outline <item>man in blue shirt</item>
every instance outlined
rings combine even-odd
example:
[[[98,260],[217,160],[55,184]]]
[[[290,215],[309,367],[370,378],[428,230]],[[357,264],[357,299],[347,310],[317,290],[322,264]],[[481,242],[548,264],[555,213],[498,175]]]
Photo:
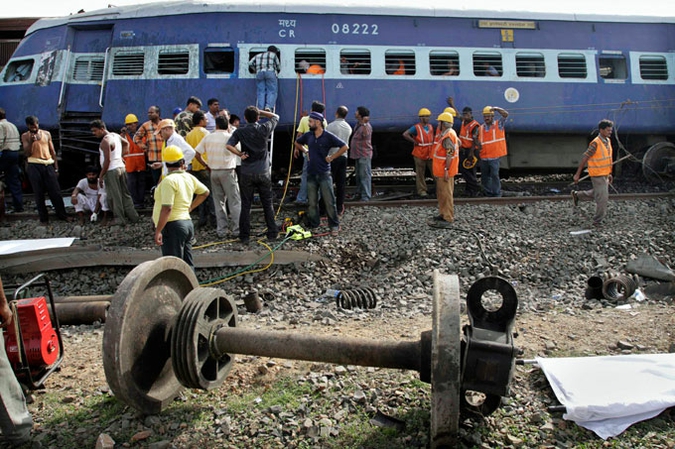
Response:
[[[318,193],[320,188],[327,213],[329,225],[331,229],[331,235],[338,236],[339,222],[335,199],[330,163],[347,152],[348,147],[345,142],[333,134],[323,129],[324,118],[322,114],[317,112],[312,112],[309,116],[309,123],[310,131],[297,138],[294,145],[297,150],[308,153],[308,160],[307,181],[309,206],[307,214],[310,228],[319,227],[320,221],[318,206]],[[334,147],[340,148],[337,152],[329,156],[329,151]],[[303,145],[309,148],[305,149]]]

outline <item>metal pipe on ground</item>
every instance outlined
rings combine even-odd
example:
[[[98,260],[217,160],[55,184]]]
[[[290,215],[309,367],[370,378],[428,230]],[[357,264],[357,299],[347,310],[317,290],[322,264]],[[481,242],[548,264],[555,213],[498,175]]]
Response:
[[[108,309],[111,306],[109,301],[95,301],[91,302],[65,302],[55,303],[56,315],[61,325],[68,325],[91,324],[95,322],[105,322]],[[54,314],[49,305],[50,313]]]
[[[54,300],[55,303],[72,303],[95,302],[110,302],[112,295],[86,295],[84,296],[67,296],[55,297]]]

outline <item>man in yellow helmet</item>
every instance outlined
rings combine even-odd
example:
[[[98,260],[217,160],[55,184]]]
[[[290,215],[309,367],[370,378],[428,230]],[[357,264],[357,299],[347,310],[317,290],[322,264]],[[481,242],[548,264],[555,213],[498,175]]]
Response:
[[[187,166],[183,152],[178,146],[167,146],[162,151],[162,159],[166,166],[168,173],[157,186],[154,193],[153,223],[155,224],[154,242],[161,247],[163,256],[175,256],[181,258],[194,269],[192,254],[192,241],[194,237],[194,227],[189,213],[198,206],[208,197],[210,192],[206,186],[186,171]]]
[[[458,172],[459,159],[458,146],[458,138],[456,133],[453,128],[454,118],[453,112],[444,112],[437,117],[439,124],[440,134],[432,150],[433,170],[433,174],[436,179],[436,189],[439,211],[439,215],[433,219],[429,224],[436,227],[445,225],[454,221],[454,177]]]
[[[414,164],[416,176],[416,193],[421,197],[427,197],[427,187],[425,179],[427,170],[432,171],[432,152],[434,141],[434,127],[430,123],[431,110],[425,108],[421,108],[418,113],[419,119],[419,123],[414,125],[403,133],[403,138],[410,142],[414,145],[412,153],[414,160]]]
[[[507,147],[506,143],[504,121],[509,115],[507,111],[499,107],[487,106],[483,110],[484,124],[479,127],[479,137],[481,144],[481,183],[484,189],[486,196],[493,197],[501,197],[501,187],[499,174],[500,158],[507,155]],[[494,112],[498,112],[501,116],[503,120],[494,120]]]
[[[133,140],[139,125],[137,116],[131,113],[126,115],[125,120],[125,125],[121,130],[119,134],[129,142],[129,149],[128,153],[123,155],[127,176],[127,182],[129,191],[133,201],[134,207],[137,209],[143,208],[144,204],[146,169],[147,165],[145,151]]]

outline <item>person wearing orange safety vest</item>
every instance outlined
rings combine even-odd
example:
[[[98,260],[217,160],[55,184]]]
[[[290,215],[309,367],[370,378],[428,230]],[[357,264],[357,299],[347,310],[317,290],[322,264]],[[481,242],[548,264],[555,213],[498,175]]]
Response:
[[[592,190],[580,191],[572,190],[573,205],[577,206],[579,200],[595,200],[596,204],[596,210],[592,225],[596,227],[600,226],[606,214],[609,194],[608,187],[612,182],[612,164],[613,151],[610,138],[613,130],[613,122],[604,118],[598,123],[599,134],[589,145],[583,157],[573,178],[575,185],[579,180],[584,166],[588,165],[588,171],[592,184]]]
[[[416,176],[416,190],[418,196],[425,197],[428,195],[426,182],[425,178],[427,169],[431,172],[432,168],[432,151],[435,139],[434,128],[430,123],[431,110],[424,108],[420,108],[418,115],[420,121],[402,134],[403,138],[410,142],[414,145],[412,153],[414,159],[414,163]]]
[[[435,144],[432,151],[433,165],[433,174],[436,179],[436,189],[439,211],[439,215],[434,217],[434,221],[441,222],[454,222],[454,203],[453,199],[454,189],[454,177],[458,172],[459,161],[458,144],[458,138],[456,133],[452,128],[454,120],[454,115],[450,112],[444,112],[437,117],[441,133],[438,140]]]
[[[138,128],[138,118],[133,114],[127,114],[125,118],[125,127],[121,128],[120,135],[129,141],[129,151],[123,157],[127,174],[127,184],[135,208],[139,209],[144,207],[145,186],[146,172],[146,156],[144,151],[134,142],[133,138]]]
[[[505,135],[504,120],[494,120],[494,111],[498,112],[505,120],[508,116],[508,112],[502,108],[490,106],[486,106],[483,110],[484,124],[479,126],[479,138],[481,145],[480,155],[481,159],[481,182],[486,196],[493,197],[501,197],[501,187],[499,174],[500,158],[507,155],[507,149]]]
[[[469,107],[464,107],[461,114],[462,121],[460,131],[458,136],[460,145],[459,152],[459,172],[466,184],[465,185],[464,194],[470,197],[475,197],[480,194],[481,188],[477,178],[478,157],[480,152],[481,147],[479,133],[480,124],[473,118],[472,109]],[[447,102],[453,109],[457,111],[452,97],[448,97]]]

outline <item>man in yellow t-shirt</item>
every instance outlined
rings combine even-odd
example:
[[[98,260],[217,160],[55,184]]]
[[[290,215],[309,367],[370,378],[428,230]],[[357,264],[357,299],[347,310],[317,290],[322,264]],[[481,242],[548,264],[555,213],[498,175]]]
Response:
[[[175,256],[181,258],[194,269],[194,265],[192,257],[192,241],[194,237],[194,227],[189,213],[202,203],[209,195],[209,189],[192,175],[186,172],[186,164],[182,150],[175,146],[168,146],[162,150],[162,159],[166,165],[168,174],[155,189],[154,195],[153,222],[155,226],[154,240],[157,245],[161,246],[163,256]]]

